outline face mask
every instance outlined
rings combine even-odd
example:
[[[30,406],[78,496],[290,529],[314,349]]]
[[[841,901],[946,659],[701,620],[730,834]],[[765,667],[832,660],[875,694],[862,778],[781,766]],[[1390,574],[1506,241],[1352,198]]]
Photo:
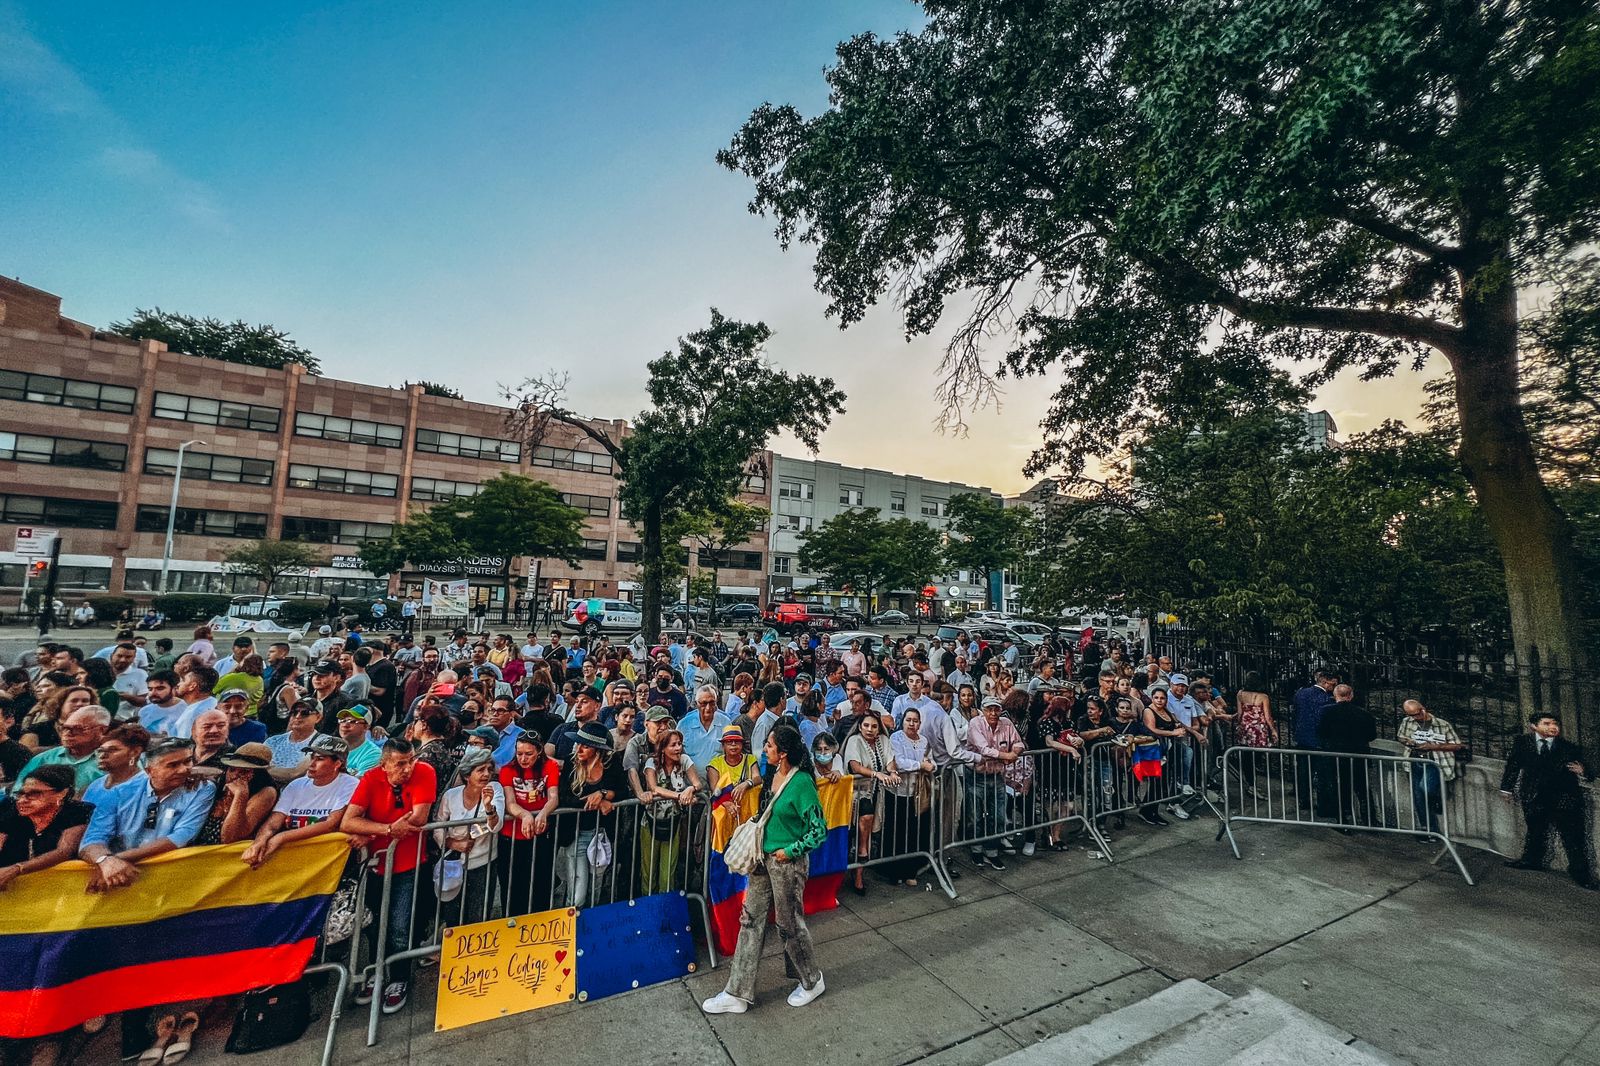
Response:
[[[823,766],[830,766],[834,760],[834,753],[829,752],[827,753],[818,753],[814,755],[815,762]]]
[[[671,683],[669,679],[662,678],[657,680],[657,688],[662,691],[667,691],[670,687]]]

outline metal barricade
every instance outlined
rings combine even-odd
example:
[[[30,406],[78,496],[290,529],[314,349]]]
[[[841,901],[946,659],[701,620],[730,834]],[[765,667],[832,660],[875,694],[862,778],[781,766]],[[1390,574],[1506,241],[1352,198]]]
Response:
[[[545,831],[524,842],[494,832],[488,862],[465,870],[461,886],[447,901],[436,890],[441,835],[446,840],[488,829],[486,817],[429,823],[418,832],[427,836],[422,859],[414,869],[397,875],[392,869],[396,846],[415,846],[405,841],[392,842],[385,851],[384,875],[368,874],[369,899],[378,879],[380,904],[371,937],[375,951],[370,973],[374,988],[368,1019],[368,1047],[377,1044],[383,991],[395,967],[438,954],[447,928],[565,907],[583,909],[665,892],[680,892],[700,908],[712,968],[720,962],[710,934],[710,910],[705,894],[709,843],[708,806],[699,794],[691,805],[680,807],[675,815],[664,807],[631,798],[613,803],[609,814],[579,808],[551,811]],[[403,938],[392,931],[402,922],[406,930]]]
[[[898,786],[879,785],[873,793],[853,793],[849,830],[849,860],[847,871],[884,866],[890,867],[895,880],[906,880],[930,869],[944,894],[953,900],[957,894],[934,849],[941,836],[941,817],[947,803],[946,789],[953,783],[946,774],[920,770],[900,771]]]
[[[1176,737],[1127,736],[1097,741],[1089,746],[1084,769],[1087,820],[1098,836],[1108,859],[1114,857],[1105,838],[1108,817],[1122,822],[1130,813],[1154,822],[1163,807],[1182,820],[1205,808],[1222,824],[1226,820],[1206,792],[1209,775],[1209,745],[1190,735]]]
[[[938,850],[941,868],[948,860],[948,853],[962,847],[989,852],[999,851],[999,842],[1020,836],[1033,841],[1042,834],[1051,842],[1059,838],[1056,828],[1080,822],[1104,855],[1110,856],[1104,837],[1088,817],[1085,792],[1087,758],[1081,754],[1069,755],[1051,747],[1024,752],[1009,773],[981,773],[972,767],[949,767],[944,772],[945,788],[959,794],[959,801],[944,807],[955,812],[956,824],[944,831]]]
[[[1435,838],[1443,845],[1432,861],[1435,865],[1448,853],[1469,886],[1474,883],[1451,837],[1445,780],[1434,760],[1396,756],[1234,746],[1225,753],[1223,772],[1224,819],[1217,840],[1226,835],[1236,858],[1242,857],[1232,830],[1234,822],[1314,826],[1350,832],[1377,832]]]

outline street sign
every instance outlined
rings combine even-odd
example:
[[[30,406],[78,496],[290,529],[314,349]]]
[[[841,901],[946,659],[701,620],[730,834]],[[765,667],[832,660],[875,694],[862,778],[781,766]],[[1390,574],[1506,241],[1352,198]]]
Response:
[[[59,536],[59,529],[19,526],[16,532],[15,553],[27,557],[46,557],[51,554],[52,544]]]

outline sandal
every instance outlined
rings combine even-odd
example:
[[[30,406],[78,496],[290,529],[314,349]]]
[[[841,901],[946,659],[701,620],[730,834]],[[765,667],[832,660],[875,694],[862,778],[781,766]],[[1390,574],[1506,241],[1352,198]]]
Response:
[[[914,888],[920,887],[918,880],[915,878],[906,878],[901,882],[905,887]]]
[[[167,1015],[159,1019],[156,1024],[156,1041],[138,1057],[139,1066],[154,1066],[162,1061],[166,1049],[174,1037],[177,1021],[173,1016]]]
[[[175,1066],[183,1061],[192,1048],[194,1036],[200,1024],[200,1018],[195,1011],[187,1011],[179,1019],[174,1040],[166,1049],[161,1059],[162,1066]]]

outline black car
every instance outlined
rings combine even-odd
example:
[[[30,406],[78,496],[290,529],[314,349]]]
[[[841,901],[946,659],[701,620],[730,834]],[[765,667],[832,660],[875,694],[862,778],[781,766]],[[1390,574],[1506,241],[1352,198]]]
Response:
[[[741,623],[746,624],[759,621],[761,616],[758,607],[751,603],[741,602],[718,608],[718,620],[727,623]]]

